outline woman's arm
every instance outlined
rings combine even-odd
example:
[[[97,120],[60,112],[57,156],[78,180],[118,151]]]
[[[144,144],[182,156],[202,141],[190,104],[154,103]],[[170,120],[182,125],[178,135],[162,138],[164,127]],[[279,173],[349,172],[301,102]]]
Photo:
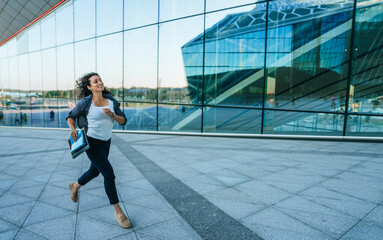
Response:
[[[125,124],[125,118],[114,113],[108,108],[104,108],[103,110],[105,115],[109,116],[110,117],[114,120],[121,125]]]
[[[71,118],[67,118],[67,122],[69,127],[71,131],[71,135],[74,141],[77,141],[78,136],[77,131],[75,127],[75,120]]]
[[[121,125],[125,124],[125,118],[120,116],[116,114],[115,113],[113,119],[117,121],[117,123],[119,123]]]

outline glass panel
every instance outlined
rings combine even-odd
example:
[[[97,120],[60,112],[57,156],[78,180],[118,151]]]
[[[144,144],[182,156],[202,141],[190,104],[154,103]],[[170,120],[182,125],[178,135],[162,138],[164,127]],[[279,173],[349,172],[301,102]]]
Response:
[[[69,3],[59,7],[56,12],[56,29],[57,41],[57,45],[65,44],[66,43],[73,42],[73,2],[69,2]]]
[[[156,102],[157,96],[157,30],[158,30],[157,26],[151,26],[125,32],[124,63],[124,72],[125,76],[124,81],[124,97],[125,101]]]
[[[42,51],[42,64],[43,68],[42,69],[44,97],[44,119],[45,127],[58,127],[58,119],[57,115],[58,111],[57,90],[56,69],[56,54],[55,49],[50,49]]]
[[[240,0],[230,1],[232,0],[206,0],[206,11],[212,11],[226,8],[238,6],[246,4],[250,4],[256,2],[261,2],[262,0]]]
[[[103,35],[109,33],[120,31],[122,30],[123,20],[123,0],[116,0],[112,1],[108,0],[97,0],[97,35]]]
[[[7,53],[8,57],[14,56],[17,55],[17,39],[15,38],[12,39],[7,42]]]
[[[352,24],[353,3],[349,1],[339,0],[323,5],[321,0],[316,1],[298,2],[287,5],[280,1],[269,2],[269,11],[268,15],[269,25],[267,44],[267,82],[266,107],[284,109],[295,109],[344,112],[348,72],[348,49]]]
[[[265,22],[258,22],[252,26],[253,14],[259,14],[260,9],[265,9],[266,4],[258,4],[210,14],[206,15],[205,56],[205,71],[204,98],[205,104],[216,105],[245,105],[249,106],[262,107],[264,78],[265,40]],[[203,38],[199,37],[194,39],[190,44],[194,47],[203,45]]]
[[[55,46],[56,42],[55,31],[56,30],[55,25],[55,16],[53,12],[52,14],[51,14],[42,20],[41,25],[41,40],[42,48],[48,48],[54,46]]]
[[[159,54],[159,100],[162,102],[187,103],[201,104],[202,80],[202,68],[203,46],[193,44],[194,38],[201,38],[201,33],[203,33],[203,15],[166,23],[160,25]]]
[[[339,136],[343,134],[344,118],[343,114],[310,113],[304,112],[281,111],[265,111],[264,124],[264,134],[288,134],[293,135],[297,134],[306,135],[337,135]]]
[[[3,106],[1,101],[0,103],[0,126],[3,126],[4,124],[4,112],[5,108]]]
[[[383,117],[381,116],[365,116],[349,115],[347,121],[347,130],[346,135],[351,136],[371,136],[380,137],[382,136],[383,128]]]
[[[177,18],[184,17],[196,14],[199,14],[204,12],[204,0],[185,0],[181,1],[177,0],[161,0],[160,3],[160,21],[163,21]]]
[[[383,67],[382,63],[383,51],[383,1],[359,1],[357,5],[355,24],[354,47],[352,69],[352,76],[350,90],[349,112],[370,113],[383,113]],[[366,117],[360,117],[361,121]]]
[[[11,115],[8,109],[8,108],[7,102],[11,101],[10,100],[9,81],[9,76],[8,59],[6,58],[0,60],[0,72],[1,92],[1,105],[0,103],[1,110],[0,117],[1,125],[11,125]]]
[[[158,0],[125,0],[124,5],[124,29],[131,28],[142,26],[154,23],[156,23],[158,19]]]
[[[124,103],[124,112],[127,118],[127,123],[125,126],[125,130],[139,130],[156,131],[157,127],[156,125],[157,123],[157,108],[155,104],[139,103],[134,103],[128,102],[130,103]]]
[[[260,110],[237,108],[224,108],[208,107],[204,109],[204,132],[232,133],[261,134],[262,111]]]
[[[4,44],[0,46],[0,59],[3,58],[7,57],[7,44]]]
[[[61,128],[67,128],[68,126],[66,122],[66,118],[70,110],[74,107],[75,103],[74,90],[74,79],[73,48],[73,44],[70,44],[57,48],[57,60],[58,96],[58,100],[59,112],[58,110],[59,126]]]
[[[21,122],[19,116],[20,116],[19,111],[20,113],[20,95],[19,88],[18,65],[17,56],[9,58],[9,67],[10,89],[10,101],[6,103],[8,106],[10,110],[11,114],[11,118],[13,122],[12,125],[15,126],[21,126]]]
[[[95,0],[75,0],[74,3],[74,17],[75,25],[74,23],[75,29],[75,39],[76,41],[88,38],[94,37],[95,35]]]
[[[115,34],[103,37],[97,38],[97,70],[105,85],[112,93],[118,101],[122,101],[122,55],[123,51],[122,44],[122,33],[117,33],[119,34]]]
[[[19,75],[20,89],[20,121],[23,127],[24,126],[31,126],[31,101],[30,86],[29,59],[29,54],[19,55],[18,58]]]
[[[75,44],[75,79],[79,79],[80,77],[86,73],[90,72],[94,72],[96,68],[95,65],[96,58],[95,55],[95,39],[91,39],[91,40],[84,41],[76,43]]]
[[[42,79],[41,52],[35,52],[29,54],[30,59],[29,64],[30,62],[30,74],[31,98],[32,118],[32,127],[44,127],[43,116],[43,106]]]
[[[30,52],[38,50],[42,49],[41,48],[41,41],[40,36],[41,38],[40,27],[40,22],[37,22],[31,27],[27,30],[28,34],[28,48]]]
[[[201,107],[196,106],[180,105],[159,105],[158,110],[158,125],[159,123],[158,130],[161,131],[173,131],[194,132],[201,132]]]
[[[17,36],[17,53],[18,55],[23,54],[28,52],[28,34],[25,30],[25,32],[19,33]]]

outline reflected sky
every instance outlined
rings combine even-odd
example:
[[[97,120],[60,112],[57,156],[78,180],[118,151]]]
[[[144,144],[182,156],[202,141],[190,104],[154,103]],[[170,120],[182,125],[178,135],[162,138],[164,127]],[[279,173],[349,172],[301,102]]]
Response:
[[[160,1],[160,11],[158,16],[158,1],[152,0],[135,1],[131,0],[117,0],[112,2],[105,0],[73,0],[63,5],[56,11],[33,26],[18,38],[13,39],[0,48],[0,57],[17,55],[28,45],[29,51],[39,50],[41,41],[43,49],[58,44],[66,44],[73,40],[73,30],[76,42],[73,47],[61,47],[56,50],[47,49],[42,51],[42,66],[43,72],[39,74],[34,70],[35,78],[41,77],[44,82],[44,90],[53,90],[56,86],[55,78],[59,83],[73,75],[76,79],[86,72],[97,71],[102,76],[107,86],[113,88],[130,87],[155,88],[184,88],[189,85],[185,70],[185,60],[181,48],[204,32],[204,0],[188,0],[184,1],[166,0]],[[291,44],[293,32],[291,26],[272,27],[271,23],[268,33],[268,52],[275,52],[267,57],[267,65],[291,67],[296,57],[292,57],[293,45]],[[246,0],[230,1],[206,0],[206,11],[213,11],[230,7],[230,9],[206,14],[206,29],[213,27],[223,20],[226,16],[250,11],[256,8],[265,9],[265,4]],[[250,67],[263,65],[263,54],[253,55],[253,62],[242,62],[237,66],[228,65],[241,68],[246,65]],[[162,21],[167,21],[158,25],[112,34],[94,39],[96,35],[112,33],[124,29],[155,23],[158,18]],[[233,51],[233,58],[246,47],[238,47],[238,42],[229,40],[224,43]],[[199,72],[204,60],[198,55],[202,52],[198,48],[195,53],[201,62],[196,61],[194,66]],[[17,79],[28,74],[26,70],[15,76],[10,71],[8,77]],[[65,80],[63,85],[58,85],[60,90],[67,90],[71,81]],[[332,65],[341,60],[340,54],[332,57]],[[284,5],[283,1],[273,1],[269,6]],[[358,1],[358,6],[365,5],[373,1]],[[13,71],[16,67],[11,57],[9,65]],[[20,58],[19,66],[28,63],[24,58]],[[323,42],[322,49],[334,49]],[[342,0],[333,0],[328,3],[346,3]],[[309,1],[309,4],[316,5],[322,1]],[[244,7],[231,8],[235,5],[239,6],[244,4],[251,4]],[[253,49],[261,47],[255,41],[248,45],[258,45]],[[372,20],[369,18],[358,18],[357,21]],[[342,47],[345,43],[338,40],[338,45]],[[169,21],[180,17],[187,17],[175,21]],[[211,67],[205,73],[215,70]],[[157,79],[157,65],[158,63],[158,82]],[[87,37],[93,39],[84,41]],[[213,57],[207,54],[207,59]],[[193,17],[186,16],[201,14]],[[126,16],[121,16],[124,11]],[[241,53],[241,57],[247,55]],[[145,12],[151,16],[144,15]],[[75,28],[73,29],[73,18]],[[217,35],[217,46],[219,36]],[[157,62],[157,51],[159,54]],[[341,68],[335,70],[340,72]]]

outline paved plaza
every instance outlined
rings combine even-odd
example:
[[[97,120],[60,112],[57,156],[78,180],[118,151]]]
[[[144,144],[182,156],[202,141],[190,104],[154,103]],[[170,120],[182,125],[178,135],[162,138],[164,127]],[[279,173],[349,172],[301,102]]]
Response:
[[[75,181],[91,164],[85,154],[75,159],[71,159],[67,141],[69,130],[44,130],[0,127],[0,239],[65,239],[161,239],[165,240],[222,239],[306,239],[310,240],[345,239],[383,239],[383,143],[236,138],[113,133],[110,157],[115,172],[117,187],[121,205],[134,225],[131,229],[120,228],[114,218],[114,211],[106,196],[101,175],[80,189],[78,203],[71,202],[68,184]]]

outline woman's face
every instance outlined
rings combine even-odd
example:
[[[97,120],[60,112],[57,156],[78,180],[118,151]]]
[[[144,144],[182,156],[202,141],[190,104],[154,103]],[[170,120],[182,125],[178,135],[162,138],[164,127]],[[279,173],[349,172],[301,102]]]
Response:
[[[93,92],[102,92],[104,89],[104,85],[100,77],[96,75],[94,75],[89,78],[90,87],[89,85],[88,88],[89,89]]]

